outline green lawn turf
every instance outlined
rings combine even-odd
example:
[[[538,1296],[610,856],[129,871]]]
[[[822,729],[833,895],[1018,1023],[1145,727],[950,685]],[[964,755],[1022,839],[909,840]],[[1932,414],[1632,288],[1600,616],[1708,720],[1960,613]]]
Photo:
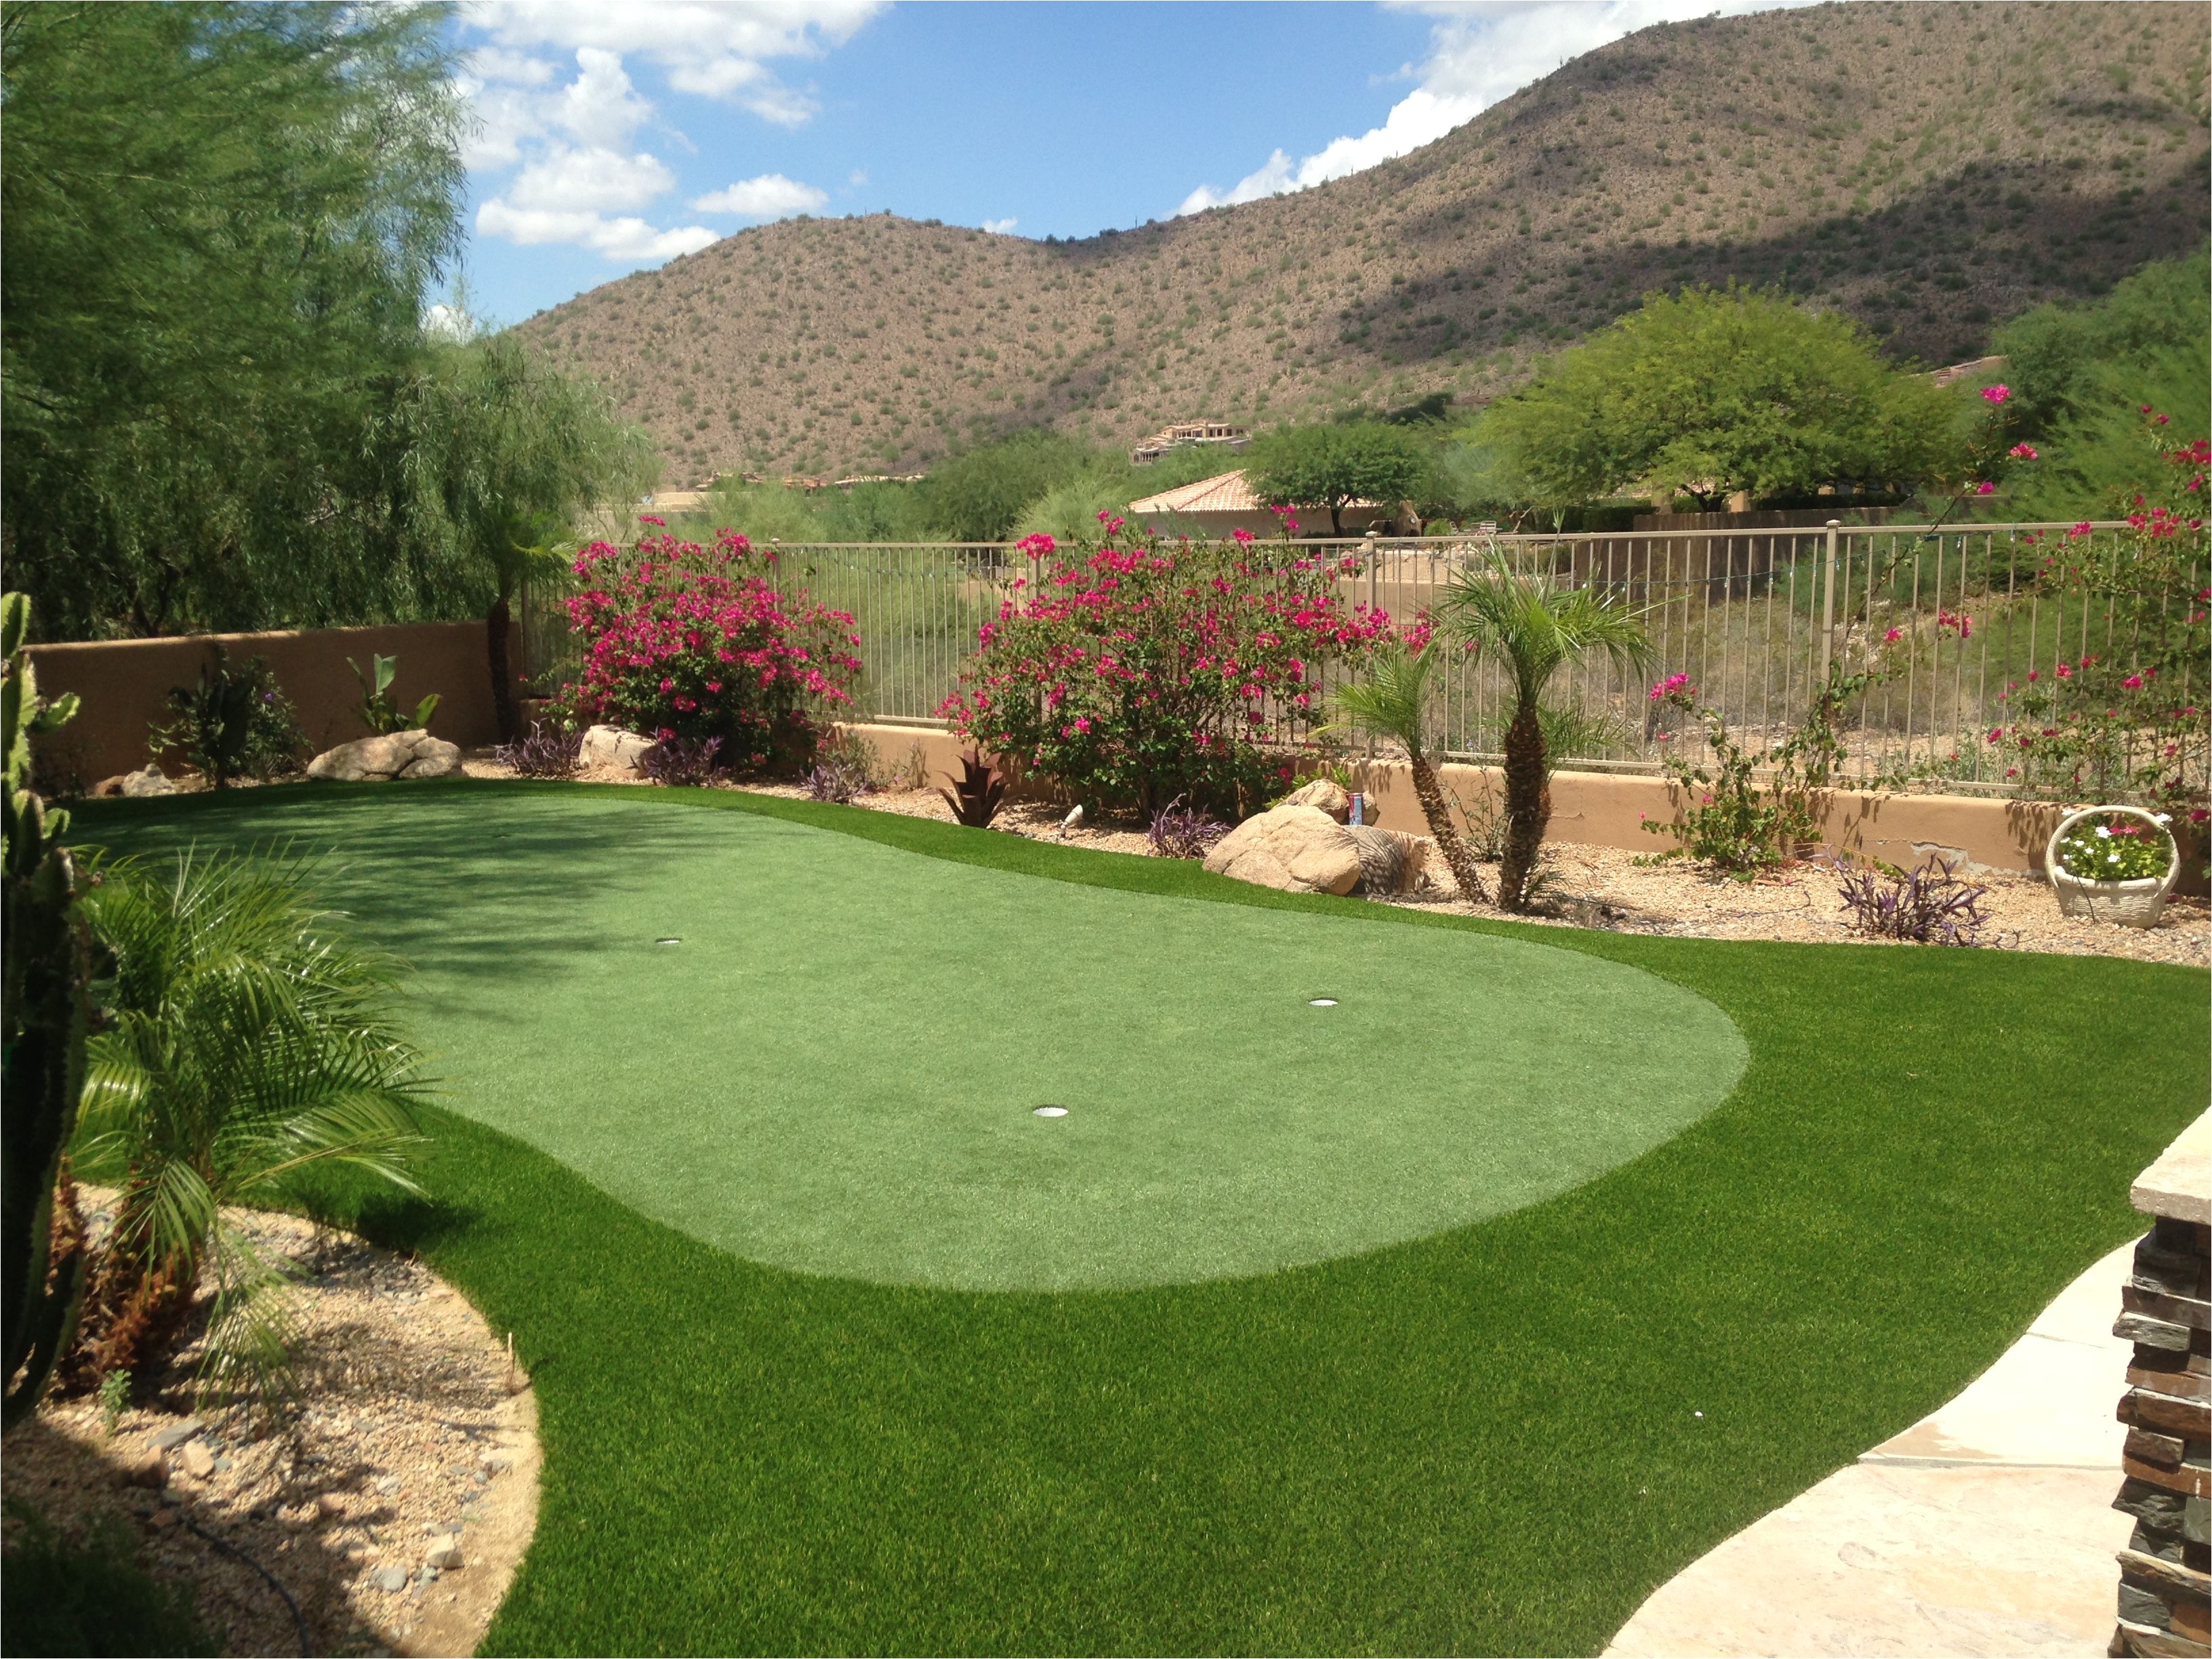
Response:
[[[2206,975],[2124,962],[1984,952],[1748,945],[1521,929],[1234,886],[1186,865],[1099,855],[881,814],[712,793],[691,809],[821,829],[950,863],[1028,875],[1075,953],[1099,897],[1218,901],[1220,928],[1291,921],[1288,988],[1363,1006],[1324,966],[1359,958],[1350,933],[1373,929],[1390,961],[1451,942],[1490,996],[1536,1004],[1577,977],[1526,965],[1562,952],[1641,969],[1718,1007],[1743,1035],[1750,1059],[1726,1100],[1650,1150],[1529,1206],[1377,1248],[1254,1277],[1060,1292],[928,1288],[761,1265],[652,1219],[528,1145],[454,1112],[438,1114],[427,1205],[368,1196],[359,1219],[374,1235],[420,1249],[516,1338],[537,1378],[547,1459],[538,1538],[487,1644],[489,1651],[1595,1651],[1650,1589],[1713,1544],[1947,1397],[2002,1349],[2065,1280],[2136,1229],[2126,1185],[2206,1099]],[[477,1009],[423,1010],[425,1021],[530,1021],[562,975],[559,919],[585,902],[564,873],[585,802],[617,802],[648,848],[672,798],[633,791],[471,784],[96,805],[78,819],[82,838],[127,847],[260,839],[366,797],[395,825],[462,799],[544,821],[504,871],[423,848],[377,874],[370,830],[343,854],[356,909],[381,881],[392,916],[418,912],[412,944],[477,951]],[[1021,1073],[1039,1040],[1018,995],[986,1015],[994,1042],[919,1048],[908,1064],[1025,1100],[1079,1073]],[[675,1022],[603,1028],[601,1070],[650,1052],[665,1076],[740,1075],[760,1058],[748,1038]],[[497,883],[527,902],[542,945],[507,951],[469,920]],[[1398,1066],[1356,1042],[1312,1062],[1368,1069],[1346,1110],[1380,1110]],[[904,945],[919,985],[977,921],[975,902]],[[1428,1017],[1407,1036],[1479,1074],[1486,1060],[1450,1018]],[[715,914],[707,896],[662,928],[687,944],[638,949],[641,969],[684,955]],[[931,884],[926,860],[854,861],[809,836],[826,860]],[[717,1225],[697,1193],[655,1202],[695,1233]],[[1534,1006],[1527,1016],[1564,1039],[1603,1030]],[[625,1181],[620,1158],[578,1141],[607,1188]],[[1146,969],[1099,952],[1100,981]],[[1304,1048],[1287,1048],[1267,1081],[1295,1076]],[[1157,940],[1191,907],[1158,903]],[[763,958],[794,955],[792,939],[763,936]],[[1548,948],[1496,957],[1492,939]]]

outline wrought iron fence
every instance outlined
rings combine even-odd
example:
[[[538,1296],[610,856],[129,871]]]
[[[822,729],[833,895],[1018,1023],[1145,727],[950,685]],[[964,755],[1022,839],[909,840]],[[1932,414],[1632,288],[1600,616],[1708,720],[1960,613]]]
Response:
[[[2002,787],[2002,769],[1978,736],[2002,719],[1998,695],[2031,669],[2086,653],[2126,653],[2113,613],[2079,593],[2060,594],[2039,580],[2049,538],[2072,526],[2022,524],[1477,536],[1255,544],[1254,555],[1328,556],[1347,562],[1340,591],[1405,623],[1431,609],[1456,573],[1490,559],[1601,591],[1642,613],[1657,652],[1655,678],[1682,672],[1753,750],[1778,741],[1798,724],[1832,662],[1859,665],[1893,629],[1899,668],[1850,709],[1849,775],[1868,778],[1912,770],[1964,791]],[[778,545],[783,581],[855,617],[863,641],[860,714],[879,722],[928,724],[955,685],[982,623],[994,616],[1030,562],[1009,544],[802,544]],[[1669,711],[1601,661],[1583,661],[1564,669],[1548,690],[1564,763],[1602,769],[1657,771],[1662,741],[1698,746],[1701,732],[1668,728]],[[1499,665],[1471,655],[1441,677],[1432,720],[1442,748],[1458,757],[1495,758],[1511,710],[1511,684]],[[557,594],[530,592],[521,608],[526,672],[554,682],[574,667]],[[2099,522],[2089,533],[2102,542],[2127,526]]]

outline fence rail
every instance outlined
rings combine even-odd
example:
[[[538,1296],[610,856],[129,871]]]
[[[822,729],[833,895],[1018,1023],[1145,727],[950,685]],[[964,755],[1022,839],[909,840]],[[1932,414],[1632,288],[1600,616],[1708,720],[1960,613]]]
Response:
[[[1657,651],[1656,677],[1683,672],[1753,750],[1793,730],[1833,662],[1859,665],[1892,629],[1903,672],[1874,688],[1851,711],[1847,774],[1869,778],[1914,769],[1966,793],[2003,787],[2002,766],[1979,735],[2002,720],[2000,693],[2030,670],[2093,652],[2105,658],[2130,650],[2110,611],[2079,593],[2059,595],[2038,580],[2047,540],[2073,526],[2010,524],[1463,536],[1255,544],[1253,553],[1348,560],[1340,591],[1404,623],[1431,609],[1457,572],[1490,558],[1605,592],[1642,612]],[[866,671],[859,695],[862,717],[894,723],[933,724],[985,621],[993,618],[1030,562],[1008,544],[782,544],[776,547],[784,583],[855,616]],[[1602,769],[1656,772],[1663,746],[1701,745],[1701,732],[1669,729],[1669,712],[1602,663],[1581,662],[1562,672],[1550,690],[1563,763]],[[1457,661],[1442,681],[1432,720],[1442,747],[1457,757],[1495,758],[1511,710],[1511,685],[1498,665],[1479,657]],[[556,594],[533,591],[523,602],[524,661],[532,678],[558,681],[575,663]],[[2090,526],[2093,549],[2127,526],[2107,521]],[[1968,618],[1966,631],[1938,623],[1945,615]]]

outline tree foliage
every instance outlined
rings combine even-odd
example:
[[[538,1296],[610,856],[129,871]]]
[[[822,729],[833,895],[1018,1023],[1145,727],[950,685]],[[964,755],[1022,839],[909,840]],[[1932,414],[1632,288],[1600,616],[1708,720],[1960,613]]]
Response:
[[[0,476],[7,557],[51,629],[64,636],[422,615],[456,604],[471,582],[459,546],[407,535],[392,408],[418,366],[421,302],[461,245],[459,106],[440,10],[419,7],[254,6],[189,1],[158,6],[7,4],[0,14],[8,131],[0,173],[9,256],[0,271],[0,414],[9,436]]]
[[[1650,296],[1641,307],[1550,361],[1527,390],[1492,407],[1479,426],[1478,439],[1505,457],[1524,494],[1544,505],[1568,504],[1632,489],[1665,497],[1683,493],[1712,507],[1738,490],[1760,496],[1802,494],[1836,481],[1906,485],[1943,472],[1956,461],[1955,398],[1928,380],[1888,368],[1856,324],[1838,313],[1811,311],[1779,295],[1732,288]]]
[[[1376,421],[1285,428],[1255,444],[1245,471],[1252,489],[1261,500],[1273,504],[1328,510],[1333,534],[1342,534],[1341,509],[1364,500],[1390,509],[1420,490],[1430,465],[1426,445],[1404,425]]]

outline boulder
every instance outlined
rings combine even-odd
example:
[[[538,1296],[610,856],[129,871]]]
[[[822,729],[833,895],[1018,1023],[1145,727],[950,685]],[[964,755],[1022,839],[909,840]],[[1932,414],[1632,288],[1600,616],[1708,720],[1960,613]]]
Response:
[[[1218,842],[1204,861],[1207,871],[1285,891],[1348,894],[1362,877],[1359,848],[1351,831],[1316,805],[1285,804],[1246,820]]]
[[[178,786],[163,774],[157,765],[150,763],[140,771],[111,776],[98,782],[90,792],[94,796],[104,798],[120,797],[138,798],[171,794],[178,792]]]
[[[1425,838],[1368,825],[1358,825],[1347,830],[1357,847],[1361,866],[1360,890],[1368,893],[1407,893],[1418,890],[1431,843]]]
[[[1349,820],[1350,796],[1340,786],[1326,778],[1314,778],[1284,798],[1277,805],[1303,805],[1318,808],[1342,825]]]
[[[318,781],[372,781],[437,777],[461,773],[461,751],[457,745],[434,738],[424,730],[414,729],[356,739],[317,756],[307,767],[307,776]]]
[[[605,769],[631,775],[640,775],[644,756],[656,746],[653,739],[609,725],[594,725],[585,732],[580,752],[580,763],[586,769]]]

